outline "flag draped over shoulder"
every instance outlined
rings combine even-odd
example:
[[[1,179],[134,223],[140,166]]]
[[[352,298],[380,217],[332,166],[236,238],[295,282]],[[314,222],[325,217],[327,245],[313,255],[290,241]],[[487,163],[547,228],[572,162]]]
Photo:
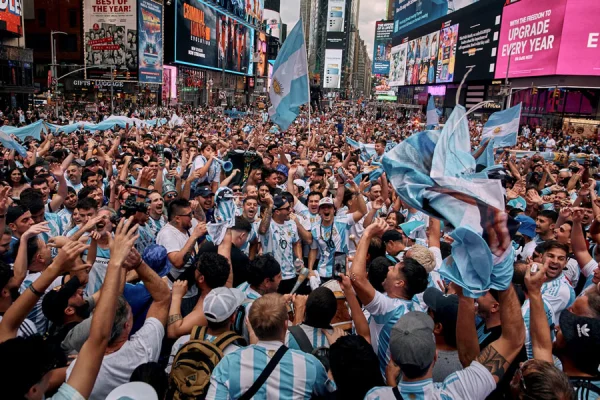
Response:
[[[268,111],[270,117],[282,130],[286,130],[299,114],[299,107],[309,102],[309,88],[307,55],[302,24],[302,20],[300,19],[290,33],[284,43],[278,55],[273,69],[272,82],[269,92],[269,97],[272,104]]]
[[[521,104],[519,104],[506,110],[493,113],[483,127],[482,138],[494,138],[494,147],[509,147],[517,145],[517,137],[521,112]]]

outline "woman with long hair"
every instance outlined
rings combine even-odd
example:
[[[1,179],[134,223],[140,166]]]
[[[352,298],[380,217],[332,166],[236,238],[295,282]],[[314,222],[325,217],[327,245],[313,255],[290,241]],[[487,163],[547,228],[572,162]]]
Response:
[[[12,188],[12,199],[19,199],[21,192],[25,189],[29,188],[31,186],[27,182],[24,175],[21,170],[15,167],[9,170],[7,178],[8,178],[8,182]]]

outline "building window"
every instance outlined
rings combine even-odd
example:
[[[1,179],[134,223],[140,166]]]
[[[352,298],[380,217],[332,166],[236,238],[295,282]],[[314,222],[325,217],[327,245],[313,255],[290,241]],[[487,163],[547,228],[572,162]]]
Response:
[[[69,26],[72,28],[76,28],[77,26],[77,9],[73,8],[69,9]]]
[[[61,53],[62,52],[77,52],[77,35],[71,34],[67,34],[69,35],[60,35],[59,44]]]
[[[46,10],[44,9],[39,9],[38,12],[38,21],[39,27],[45,27],[46,25]]]

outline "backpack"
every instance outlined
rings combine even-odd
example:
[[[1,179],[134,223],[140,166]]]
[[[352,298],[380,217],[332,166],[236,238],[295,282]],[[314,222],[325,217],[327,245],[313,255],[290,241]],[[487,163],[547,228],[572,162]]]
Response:
[[[245,336],[244,327],[245,329],[246,308],[248,304],[253,302],[253,300],[247,299],[237,309],[232,328],[234,332],[241,336]]]
[[[228,345],[237,341],[241,344],[246,345],[246,340],[234,332],[228,331],[220,335],[212,342],[205,339],[206,335],[207,327],[202,327],[196,326],[192,329],[190,340],[182,346],[176,355],[173,361],[171,372],[169,376],[169,390],[167,398],[176,400],[195,399],[204,399],[208,392],[212,371],[224,356],[223,351]]]

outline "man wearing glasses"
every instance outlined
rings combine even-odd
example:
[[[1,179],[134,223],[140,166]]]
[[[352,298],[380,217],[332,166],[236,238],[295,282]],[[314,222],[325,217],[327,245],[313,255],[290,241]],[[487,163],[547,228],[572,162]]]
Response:
[[[263,249],[263,254],[270,254],[281,264],[282,280],[277,291],[282,294],[290,293],[297,280],[296,269],[293,262],[298,259],[302,261],[302,252],[301,243],[296,224],[290,220],[291,204],[283,197],[277,195],[274,199],[269,195],[264,198],[267,206],[258,230],[259,234],[259,239]]]

